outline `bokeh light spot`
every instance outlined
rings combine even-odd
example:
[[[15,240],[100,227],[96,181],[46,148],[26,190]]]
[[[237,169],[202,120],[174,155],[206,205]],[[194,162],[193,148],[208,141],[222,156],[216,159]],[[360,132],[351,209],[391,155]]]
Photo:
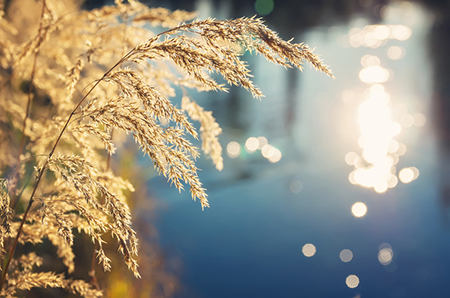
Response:
[[[393,188],[397,186],[398,182],[398,178],[394,175],[391,175],[388,181],[387,180],[388,186],[389,188]]]
[[[365,55],[361,58],[361,62],[360,60],[362,66],[365,67],[375,66],[379,66],[381,62],[379,58],[379,57],[371,55]]]
[[[316,248],[313,244],[309,243],[306,243],[302,248],[302,253],[307,257],[313,257],[316,252]]]
[[[267,143],[268,145],[268,141],[265,137],[261,136],[257,138],[258,142],[258,149],[261,150]]]
[[[348,179],[349,180],[351,184],[356,185],[357,183],[356,179],[355,178],[355,171],[353,171],[349,174]]]
[[[401,143],[398,143],[398,150],[396,152],[397,155],[400,156],[404,155],[405,154],[407,149],[405,144]]]
[[[352,260],[353,256],[353,255],[352,251],[348,249],[345,249],[340,252],[340,258],[342,262],[350,262]]]
[[[293,180],[290,184],[290,189],[292,193],[300,193],[302,191],[303,187],[303,186],[302,182],[297,180]]]
[[[398,46],[390,46],[387,52],[388,57],[392,60],[398,60],[403,58],[405,54],[405,50],[402,47]]]
[[[404,115],[403,115],[400,121],[401,121],[401,125],[406,128],[411,127],[414,123],[414,117],[412,115],[408,114]]]
[[[392,30],[391,30],[393,38],[402,41],[406,40],[410,38],[412,34],[412,32],[411,28],[408,27],[403,25],[396,25],[394,26],[393,26]]]
[[[272,0],[257,0],[255,3],[255,9],[259,15],[267,15],[271,13],[273,11],[274,7],[274,1]]]
[[[384,248],[380,250],[378,254],[378,259],[381,264],[385,266],[391,263],[392,261],[393,256],[393,252],[391,248]]]
[[[272,157],[273,156],[275,152],[275,148],[272,146],[268,144],[266,144],[261,150],[262,156],[268,159]]]
[[[280,150],[274,147],[273,147],[274,149],[273,154],[269,157],[268,158],[269,162],[274,163],[275,163],[281,160],[282,156],[282,154]]]
[[[383,40],[388,38],[390,34],[390,31],[388,27],[383,25],[378,25],[380,26],[376,26],[374,30],[375,37],[380,40]]]
[[[241,148],[240,144],[234,141],[230,142],[229,142],[227,146],[227,153],[230,158],[235,158],[239,156],[241,149]]]
[[[384,180],[379,181],[374,187],[374,190],[378,193],[382,193],[386,192],[389,187],[388,182]]]
[[[352,212],[355,217],[363,217],[367,212],[367,207],[364,203],[360,202],[354,203],[351,209]]]
[[[399,149],[399,145],[398,141],[395,140],[391,140],[391,141],[388,148],[388,152],[390,153],[394,153]]]
[[[363,45],[364,39],[363,33],[361,29],[359,28],[354,28],[350,29],[348,34],[349,38],[349,42],[352,47],[359,47]]]
[[[379,46],[379,40],[378,40],[373,32],[365,32],[364,37],[363,35],[364,46],[369,47],[375,48]]]
[[[398,177],[402,183],[408,183],[414,180],[414,173],[412,169],[410,168],[404,168],[398,173]]]
[[[358,155],[354,152],[350,152],[346,154],[345,158],[345,162],[349,165],[354,165],[356,160],[358,157]]]
[[[355,275],[349,275],[346,279],[346,285],[350,288],[356,288],[359,284],[360,283],[359,278]]]
[[[410,167],[410,168],[413,172],[414,174],[414,178],[412,179],[416,179],[419,175],[419,170],[415,167]]]
[[[246,151],[252,153],[258,149],[259,143],[258,139],[254,137],[249,137],[251,138],[248,138],[245,144],[245,147]]]
[[[379,245],[379,250],[381,250],[387,248],[392,250],[392,246],[388,243],[383,243]]]
[[[419,113],[416,113],[414,116],[414,124],[416,127],[420,127],[424,126],[426,122],[426,118],[423,114]]]

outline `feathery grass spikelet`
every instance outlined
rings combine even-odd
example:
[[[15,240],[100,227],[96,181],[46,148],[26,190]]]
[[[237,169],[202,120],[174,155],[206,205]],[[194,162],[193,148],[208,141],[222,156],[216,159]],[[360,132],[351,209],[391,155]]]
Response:
[[[0,295],[13,297],[21,290],[51,287],[64,289],[70,293],[90,298],[103,296],[95,279],[95,265],[85,273],[93,282],[69,278],[77,267],[73,246],[76,232],[86,234],[95,245],[95,258],[105,272],[111,270],[114,261],[109,246],[115,244],[131,272],[138,278],[138,237],[133,227],[128,195],[135,190],[132,184],[116,175],[109,165],[108,155],[113,155],[122,144],[115,131],[131,135],[143,153],[151,159],[155,169],[180,191],[187,187],[194,200],[198,199],[202,208],[209,207],[206,191],[199,180],[196,162],[201,153],[190,139],[198,139],[198,133],[190,120],[200,122],[201,148],[219,171],[223,169],[222,148],[217,137],[222,131],[211,112],[206,111],[189,96],[188,88],[203,91],[227,91],[226,84],[244,87],[257,99],[264,95],[253,82],[247,63],[241,59],[242,50],[257,53],[278,65],[302,69],[305,62],[332,77],[331,71],[307,45],[283,40],[257,17],[229,20],[206,19],[182,23],[194,19],[195,13],[147,7],[135,0],[116,0],[114,6],[107,6],[89,11],[79,11],[73,0],[30,0],[12,1],[8,10],[4,11],[4,1],[0,1],[0,144],[0,256],[5,264],[0,285]],[[32,246],[45,241],[56,247],[56,256],[67,269],[65,274],[42,269],[44,258],[32,251],[14,256],[16,245]],[[148,29],[147,23],[169,29],[157,34]],[[181,90],[183,94],[181,107],[177,107],[172,98]],[[115,240],[106,245],[107,233]],[[212,73],[220,74],[217,80],[212,77]]]

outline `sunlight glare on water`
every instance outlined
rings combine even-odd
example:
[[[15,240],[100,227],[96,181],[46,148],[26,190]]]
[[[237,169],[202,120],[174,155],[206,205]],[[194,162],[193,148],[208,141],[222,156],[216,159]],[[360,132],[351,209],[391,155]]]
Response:
[[[369,25],[351,28],[342,39],[342,44],[354,47],[364,47],[373,49],[386,47],[382,50],[385,54],[373,55],[374,51],[363,54],[360,60],[362,67],[359,73],[359,78],[361,82],[369,85],[362,97],[357,95],[352,89],[342,90],[342,99],[347,106],[354,108],[358,105],[358,123],[360,127],[361,135],[358,140],[358,145],[362,148],[362,153],[350,152],[345,155],[345,162],[349,165],[354,166],[354,170],[349,174],[348,179],[352,184],[374,189],[377,193],[384,193],[390,188],[396,187],[399,181],[409,183],[418,177],[419,173],[417,168],[405,168],[397,174],[396,167],[400,157],[406,153],[406,146],[394,139],[406,128],[414,127],[422,127],[427,120],[422,113],[407,113],[406,104],[398,103],[396,97],[392,100],[382,84],[393,79],[394,72],[382,66],[386,61],[382,61],[384,55],[391,60],[401,60],[405,55],[405,48],[397,44],[408,40],[414,33],[409,25],[414,25],[417,7],[407,2],[400,4],[395,4],[387,6],[384,13],[386,20],[391,20],[392,24]],[[397,120],[392,113],[393,106],[403,111]],[[398,23],[402,15],[404,20]]]
[[[392,113],[390,107],[390,96],[385,91],[383,85],[376,84],[367,90],[366,95],[366,99],[360,106],[358,110],[358,122],[360,126],[361,136],[359,140],[359,144],[362,149],[362,157],[366,166],[361,162],[357,165],[358,155],[355,153],[350,153],[346,155],[346,162],[349,164],[353,163],[356,168],[349,177],[350,182],[354,184],[358,184],[365,187],[372,187],[375,191],[380,193],[385,192],[388,188],[396,185],[396,180],[393,176],[393,168],[396,163],[395,153],[399,146],[398,142],[392,139],[401,132],[401,127],[399,123],[392,121]]]

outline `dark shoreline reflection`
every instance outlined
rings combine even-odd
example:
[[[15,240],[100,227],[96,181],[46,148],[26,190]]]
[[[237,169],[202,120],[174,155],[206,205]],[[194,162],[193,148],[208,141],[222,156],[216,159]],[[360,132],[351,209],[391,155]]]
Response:
[[[429,58],[432,62],[433,78],[433,111],[439,147],[439,159],[442,161],[439,180],[440,188],[440,201],[442,208],[442,213],[446,221],[446,225],[450,225],[450,215],[448,211],[450,207],[450,74],[449,70],[450,64],[450,39],[448,38],[450,34],[450,2],[436,0],[434,1],[418,1],[425,5],[433,14],[434,18],[434,23],[429,33]]]

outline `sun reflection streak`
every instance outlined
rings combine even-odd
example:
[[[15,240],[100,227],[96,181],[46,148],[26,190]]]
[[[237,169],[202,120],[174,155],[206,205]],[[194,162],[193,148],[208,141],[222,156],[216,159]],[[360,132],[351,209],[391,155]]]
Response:
[[[361,154],[350,152],[345,155],[345,162],[355,168],[349,175],[348,180],[353,184],[373,189],[379,193],[384,193],[390,188],[396,187],[400,181],[408,184],[419,176],[419,170],[413,167],[403,168],[397,175],[396,168],[399,161],[399,157],[404,155],[406,151],[406,146],[394,139],[401,133],[402,129],[415,126],[422,127],[427,120],[422,113],[409,114],[404,112],[397,121],[393,121],[391,97],[381,84],[391,80],[394,74],[392,70],[382,67],[381,59],[375,55],[365,54],[360,60],[363,67],[358,74],[361,82],[372,85],[364,93],[364,99],[358,109],[358,123],[360,127],[361,135],[357,141],[362,150]],[[412,29],[405,24],[379,24],[351,28],[345,36],[341,39],[344,46],[363,47],[375,49],[387,45],[391,40],[406,41],[412,36]],[[402,11],[404,17],[408,16],[408,20],[412,19],[414,5],[406,2],[398,6],[391,5],[386,8],[385,13],[391,17]],[[405,55],[405,48],[398,45],[387,46],[386,55],[391,60],[401,60]],[[347,89],[342,92],[342,99],[346,105],[353,107],[358,100],[355,92],[351,89]],[[408,22],[409,26],[415,22]]]
[[[392,113],[390,107],[390,96],[385,91],[383,86],[379,84],[375,84],[366,91],[366,99],[360,106],[358,110],[358,121],[361,132],[361,136],[358,142],[362,150],[362,160],[356,153],[349,153],[346,157],[346,162],[350,164],[351,159],[355,169],[349,177],[351,183],[374,189],[377,193],[383,193],[388,189],[396,186],[398,181],[395,175],[395,166],[397,159],[395,155],[400,146],[398,142],[392,139],[401,132],[402,128],[399,123],[392,121]]]
[[[417,113],[415,115],[405,114],[400,120],[401,124],[392,120],[391,102],[389,95],[381,84],[375,84],[364,92],[365,99],[360,105],[358,111],[358,121],[361,133],[358,143],[362,150],[361,156],[354,152],[347,153],[345,157],[345,162],[355,168],[349,175],[348,179],[352,184],[356,184],[368,188],[372,188],[378,193],[384,193],[390,188],[395,188],[398,184],[399,180],[404,183],[409,183],[414,180],[419,176],[419,171],[416,167],[403,168],[396,177],[396,166],[399,160],[399,156],[405,155],[406,147],[403,143],[400,143],[393,138],[401,133],[402,127],[421,126],[425,124],[425,118],[423,114]],[[361,60],[366,62],[371,56]]]
[[[406,153],[406,146],[393,139],[400,134],[403,128],[408,128],[413,126],[420,127],[424,125],[426,121],[425,117],[422,113],[410,114],[404,113],[397,122],[393,120],[390,96],[381,84],[386,82],[393,77],[393,71],[382,67],[380,57],[367,54],[360,59],[363,67],[359,73],[359,78],[361,82],[372,85],[364,93],[364,100],[358,107],[358,122],[361,133],[358,143],[362,150],[360,155],[354,152],[349,152],[345,157],[345,163],[354,166],[354,170],[349,174],[348,179],[351,183],[374,189],[377,193],[384,193],[390,188],[396,187],[399,181],[409,183],[418,177],[419,173],[418,169],[412,167],[403,169],[396,175],[396,166],[400,157]],[[369,25],[362,28],[351,28],[348,33],[348,39],[351,46],[356,47],[361,46],[375,48],[385,45],[388,40],[395,39],[399,41],[404,41],[410,38],[412,34],[411,28],[405,25]],[[390,46],[386,52],[390,60],[401,60],[405,54],[405,49],[400,46]],[[349,105],[354,101],[356,96],[351,89],[343,90],[342,97],[345,103]]]
[[[390,97],[381,84],[375,84],[366,90],[365,95],[365,100],[360,105],[358,111],[358,121],[361,133],[358,143],[362,150],[361,156],[354,152],[349,152],[345,157],[346,163],[355,167],[354,171],[351,172],[348,178],[351,183],[374,189],[378,193],[384,193],[389,189],[397,186],[399,180],[404,183],[409,183],[419,176],[419,170],[414,167],[405,168],[400,171],[397,179],[396,172],[396,165],[399,159],[406,151],[406,146],[393,139],[402,132],[402,127],[410,127],[415,124],[419,126],[424,124],[425,120],[423,115],[418,113],[414,116],[406,114],[401,118],[401,124],[392,120],[392,115]],[[366,57],[366,61],[371,57]]]

